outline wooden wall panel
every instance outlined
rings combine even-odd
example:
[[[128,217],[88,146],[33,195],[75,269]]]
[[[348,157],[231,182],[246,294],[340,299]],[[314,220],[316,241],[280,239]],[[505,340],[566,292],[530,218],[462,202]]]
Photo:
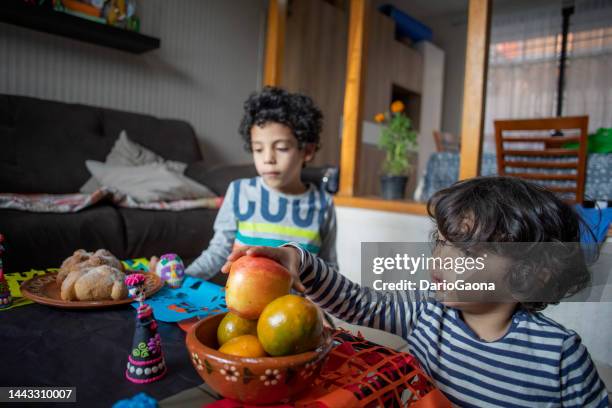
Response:
[[[392,84],[396,84],[412,92],[421,93],[422,85],[422,71],[423,61],[420,53],[406,44],[395,39],[395,24],[391,18],[373,9],[369,17],[370,27],[368,41],[370,45],[368,52],[365,88],[364,113],[364,120],[373,120],[373,116],[387,108],[391,100]]]
[[[285,47],[285,60],[283,66],[281,85],[291,91],[304,93],[312,97],[323,112],[324,122],[321,138],[322,149],[317,153],[313,165],[325,164],[338,165],[340,153],[340,129],[343,104],[346,67],[346,56],[348,32],[348,17],[344,10],[322,0],[292,0],[287,17]]]
[[[375,114],[384,110],[387,106],[391,98],[391,85],[394,68],[393,48],[395,25],[393,21],[381,13],[375,11],[370,14],[369,20],[370,24],[368,43],[370,44],[367,61],[366,79],[364,85],[365,89],[364,110],[364,120],[372,121]]]
[[[391,79],[392,82],[410,91],[420,94],[422,91],[422,82],[423,74],[422,70],[423,62],[422,55],[416,50],[398,41],[393,41],[393,52],[395,57],[393,59],[393,75]]]
[[[422,89],[423,65],[422,55],[416,50],[405,43],[395,40],[395,24],[393,20],[376,10],[372,10],[369,16],[368,47],[363,120],[372,122],[375,114],[388,110],[392,97],[392,91],[393,83],[407,90],[420,94]],[[380,195],[380,187],[379,178],[384,154],[371,144],[363,144],[360,156],[360,173],[357,191],[359,195],[370,196]],[[417,176],[413,174],[407,188],[407,197],[411,198]],[[413,165],[418,166],[416,155],[411,154]],[[419,113],[412,117],[415,123],[419,124]]]

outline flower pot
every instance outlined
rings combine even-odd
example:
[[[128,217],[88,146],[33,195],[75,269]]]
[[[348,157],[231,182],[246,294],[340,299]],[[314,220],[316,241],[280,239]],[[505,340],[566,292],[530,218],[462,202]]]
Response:
[[[408,176],[380,175],[381,187],[381,192],[384,199],[392,200],[403,199],[404,197],[406,185],[408,180]]]

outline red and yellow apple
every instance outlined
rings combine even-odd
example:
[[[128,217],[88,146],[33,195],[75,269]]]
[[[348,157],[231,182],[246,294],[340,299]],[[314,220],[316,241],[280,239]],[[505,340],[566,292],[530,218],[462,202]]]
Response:
[[[289,293],[292,283],[291,275],[288,270],[274,260],[259,256],[244,256],[232,263],[226,286],[226,302],[229,310],[242,318],[253,320],[257,319],[265,307],[273,300]]]

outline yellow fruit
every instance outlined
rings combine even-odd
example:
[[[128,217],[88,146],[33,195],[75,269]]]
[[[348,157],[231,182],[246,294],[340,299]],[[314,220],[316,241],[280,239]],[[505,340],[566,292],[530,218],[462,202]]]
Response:
[[[308,299],[295,295],[286,295],[276,299],[267,305],[260,316],[257,326],[257,335],[265,351],[272,356],[281,356],[300,353],[315,349],[320,343],[323,327],[321,316],[316,306]]]
[[[217,331],[217,337],[219,345],[221,346],[233,338],[247,334],[256,335],[257,329],[257,320],[248,320],[241,317],[230,312],[228,312],[219,324]]]
[[[253,335],[243,335],[241,336],[235,337],[228,341],[222,346],[219,349],[220,352],[236,356],[245,357],[263,357],[267,355],[257,337]]]

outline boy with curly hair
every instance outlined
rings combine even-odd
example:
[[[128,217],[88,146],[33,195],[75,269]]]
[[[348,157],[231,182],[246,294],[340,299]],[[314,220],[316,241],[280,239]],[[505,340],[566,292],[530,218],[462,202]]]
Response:
[[[247,150],[251,152],[258,176],[250,179],[237,179],[230,184],[214,224],[215,233],[208,247],[186,270],[186,274],[208,279],[218,273],[234,246],[276,246],[289,242],[295,242],[302,248],[333,264],[336,262],[336,218],[332,198],[322,187],[303,183],[301,179],[302,168],[313,159],[319,147],[322,124],[322,113],[308,96],[272,87],[265,87],[261,92],[252,94],[244,104],[244,114],[239,129]]]

